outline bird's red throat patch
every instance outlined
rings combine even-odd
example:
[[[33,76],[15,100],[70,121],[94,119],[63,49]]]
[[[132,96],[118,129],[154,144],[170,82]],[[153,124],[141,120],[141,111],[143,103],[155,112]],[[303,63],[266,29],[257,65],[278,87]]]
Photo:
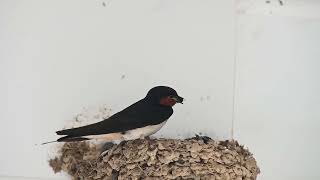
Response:
[[[160,104],[166,106],[174,106],[176,103],[176,101],[170,97],[168,96],[169,97],[165,97],[160,100]]]

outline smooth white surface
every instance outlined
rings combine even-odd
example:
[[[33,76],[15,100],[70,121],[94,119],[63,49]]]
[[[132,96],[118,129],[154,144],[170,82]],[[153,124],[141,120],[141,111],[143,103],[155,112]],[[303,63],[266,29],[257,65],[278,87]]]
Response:
[[[318,167],[320,148],[318,141],[320,125],[320,78],[320,37],[319,0],[283,0],[284,4],[280,6],[278,0],[265,1],[245,0],[228,1],[224,0],[206,1],[171,1],[167,0],[119,1],[104,1],[106,6],[101,5],[103,1],[20,1],[2,0],[0,6],[0,102],[0,136],[4,137],[0,151],[0,175],[5,175],[17,176],[11,179],[24,179],[22,176],[38,179],[52,178],[61,179],[64,175],[54,175],[46,161],[49,157],[51,146],[36,146],[36,144],[56,138],[54,131],[64,126],[65,122],[83,111],[83,107],[98,107],[104,104],[112,108],[113,114],[142,97],[151,86],[165,84],[175,87],[179,93],[187,99],[185,105],[176,105],[174,115],[157,135],[176,137],[189,136],[201,131],[217,138],[230,138],[231,130],[234,66],[236,65],[236,77],[234,128],[235,138],[250,148],[256,158],[261,169],[259,180],[319,180]],[[234,21],[233,13],[237,13],[237,22]],[[238,42],[234,50],[234,41]],[[9,179],[4,176],[0,179]]]
[[[234,38],[233,5],[231,0],[197,1],[144,0],[140,1],[119,0],[115,1],[105,1],[106,7],[102,1],[75,0],[69,1],[44,1],[40,0],[22,1],[2,0],[0,8],[0,24],[1,74],[3,78],[2,89],[5,101],[0,101],[1,117],[2,124],[0,135],[7,138],[0,149],[0,175],[9,175],[33,177],[57,177],[48,166],[47,162],[50,146],[36,146],[35,144],[58,138],[54,132],[63,127],[65,122],[82,111],[82,107],[96,107],[106,103],[116,112],[144,97],[149,89],[157,85],[168,85],[174,87],[180,95],[186,98],[184,105],[176,105],[174,114],[158,135],[173,137],[193,136],[195,133],[202,132],[217,138],[230,138],[232,116],[233,60],[234,55],[230,47],[234,47]]]
[[[320,135],[320,70],[320,20],[317,16],[313,17],[305,16],[287,16],[287,14],[265,15],[262,11],[261,14],[239,14],[238,19],[238,27],[236,97],[235,132],[235,138],[250,148],[255,155],[261,170],[260,180],[319,180],[320,145],[318,139]],[[313,14],[312,10],[320,7],[318,3],[305,3],[304,9],[310,6],[308,14]],[[289,3],[283,5],[292,12],[304,14]]]

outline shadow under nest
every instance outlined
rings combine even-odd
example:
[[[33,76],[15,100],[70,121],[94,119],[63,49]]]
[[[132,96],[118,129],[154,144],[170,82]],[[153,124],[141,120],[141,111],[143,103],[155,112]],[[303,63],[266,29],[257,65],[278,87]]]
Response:
[[[48,161],[50,165],[56,173],[62,171],[67,172],[74,180],[91,179],[115,180],[142,179],[193,179],[228,180],[255,180],[260,172],[255,160],[251,153],[236,141],[215,141],[207,137],[197,136],[193,138],[183,140],[177,139],[143,139],[133,140],[118,144],[111,144],[108,150],[101,154],[103,146],[86,142],[81,142],[65,143],[60,150],[60,154],[55,158]]]

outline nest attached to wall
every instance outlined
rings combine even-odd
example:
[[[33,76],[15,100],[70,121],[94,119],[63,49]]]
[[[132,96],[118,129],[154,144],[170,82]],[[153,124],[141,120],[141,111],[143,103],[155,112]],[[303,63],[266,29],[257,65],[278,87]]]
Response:
[[[198,137],[183,140],[175,139],[140,139],[112,145],[108,150],[101,154],[101,146],[92,144],[88,142],[83,142],[65,143],[60,150],[60,155],[48,162],[55,172],[65,171],[75,179],[79,180],[86,179],[98,179],[109,180],[113,179],[126,180],[130,179],[134,180],[143,179],[195,179],[230,180],[255,180],[260,172],[255,160],[251,153],[236,141],[214,141],[209,138],[196,136]]]

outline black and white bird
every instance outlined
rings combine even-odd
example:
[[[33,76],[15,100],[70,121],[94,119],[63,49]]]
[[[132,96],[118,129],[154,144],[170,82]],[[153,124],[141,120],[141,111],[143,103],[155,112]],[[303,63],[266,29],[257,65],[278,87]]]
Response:
[[[65,135],[57,140],[57,142],[64,142],[79,141],[95,139],[101,139],[106,141],[125,140],[130,140],[147,137],[155,133],[161,129],[173,113],[172,107],[177,103],[183,103],[183,98],[179,96],[175,90],[166,86],[158,86],[151,89],[144,98],[133,104],[121,111],[102,121],[92,124],[76,128],[68,129],[57,131],[57,135]]]

